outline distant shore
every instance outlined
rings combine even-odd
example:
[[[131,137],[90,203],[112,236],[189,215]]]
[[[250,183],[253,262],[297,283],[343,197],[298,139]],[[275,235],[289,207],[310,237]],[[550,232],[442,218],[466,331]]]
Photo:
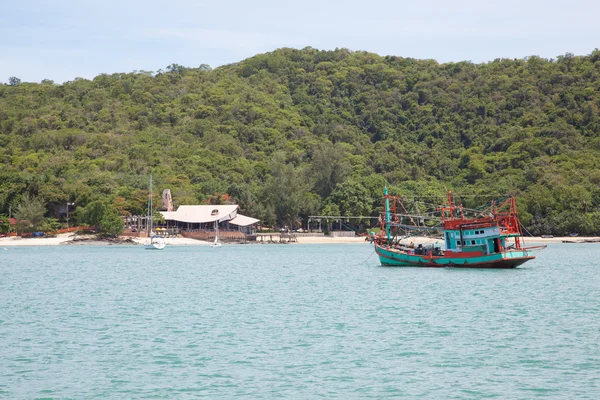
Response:
[[[146,243],[147,238],[132,238],[122,237],[118,240],[97,240],[92,236],[87,236],[75,235],[71,233],[64,233],[54,237],[42,238],[32,238],[10,237],[0,238],[0,248],[11,246],[45,246],[68,245],[140,245]],[[298,237],[295,243],[304,244],[342,244],[363,243],[368,244],[364,237],[333,237],[325,236],[323,237]],[[522,241],[526,244],[541,244],[566,242],[573,243],[581,243],[600,242],[600,237],[554,237],[550,238],[534,237],[523,237]],[[174,246],[207,246],[212,242],[187,238],[177,237],[179,238],[165,238],[166,245]],[[417,244],[440,243],[441,239],[425,237],[410,237],[402,240],[406,242],[412,241]]]
[[[102,245],[141,245],[146,242],[147,238],[135,238],[121,237],[115,240],[97,240],[94,236],[88,235],[84,236],[71,233],[67,233],[57,235],[53,237],[32,238],[10,237],[0,238],[0,248],[10,246],[38,246],[77,245],[95,246]],[[165,238],[166,245],[209,245],[209,242],[185,238]]]

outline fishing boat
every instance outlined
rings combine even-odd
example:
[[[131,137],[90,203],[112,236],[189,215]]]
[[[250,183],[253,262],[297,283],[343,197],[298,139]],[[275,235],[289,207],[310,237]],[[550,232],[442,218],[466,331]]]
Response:
[[[163,250],[166,244],[163,236],[157,235],[153,232],[153,213],[152,190],[152,175],[150,175],[149,193],[148,210],[148,227],[147,234],[150,239],[144,244],[145,250]]]
[[[440,214],[438,226],[427,226],[423,224],[414,224],[415,218],[409,214],[400,197],[390,195],[385,187],[383,211],[381,217],[381,231],[373,240],[376,252],[383,266],[444,267],[479,268],[515,268],[526,262],[535,258],[531,251],[547,247],[545,246],[523,247],[521,226],[514,197],[510,197],[498,205],[492,201],[489,208],[473,217],[466,217],[463,207],[454,204],[452,193],[447,192],[447,204],[436,209]],[[398,235],[401,230],[436,230],[442,234],[441,240],[443,245],[416,246],[403,244]],[[405,220],[410,220],[414,223],[409,226]]]

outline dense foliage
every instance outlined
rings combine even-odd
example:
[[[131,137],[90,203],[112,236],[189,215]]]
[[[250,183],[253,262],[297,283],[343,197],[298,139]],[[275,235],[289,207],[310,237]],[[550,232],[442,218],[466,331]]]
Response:
[[[0,214],[18,206],[25,194],[44,200],[50,214],[67,201],[76,203],[81,218],[97,200],[107,201],[121,213],[145,214],[148,178],[152,170],[157,191],[170,187],[175,205],[210,202],[215,193],[229,193],[245,213],[270,224],[290,225],[316,214],[366,215],[376,213],[384,183],[397,193],[442,196],[447,188],[463,195],[466,206],[487,201],[489,195],[518,195],[522,221],[533,234],[600,233],[600,50],[585,56],[563,55],[552,61],[533,56],[526,59],[499,59],[482,65],[465,62],[448,64],[339,49],[331,51],[284,49],[212,70],[204,65],[197,69],[171,64],[166,71],[100,75],[92,80],[78,79],[59,85],[52,82],[26,83],[14,78],[0,88]]]

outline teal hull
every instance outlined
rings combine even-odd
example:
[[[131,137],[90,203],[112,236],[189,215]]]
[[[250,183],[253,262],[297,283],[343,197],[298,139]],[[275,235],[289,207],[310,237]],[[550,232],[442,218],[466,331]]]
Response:
[[[461,256],[460,253],[455,253],[437,256],[409,254],[403,251],[391,249],[375,243],[375,250],[379,257],[380,261],[383,266],[435,267],[485,268],[502,269],[515,268],[527,261],[535,258],[530,251],[524,249],[512,250],[484,255],[467,255]]]

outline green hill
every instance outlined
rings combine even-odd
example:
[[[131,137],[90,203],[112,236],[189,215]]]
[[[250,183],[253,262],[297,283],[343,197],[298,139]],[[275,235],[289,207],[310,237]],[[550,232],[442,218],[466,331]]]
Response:
[[[92,80],[78,79],[59,85],[50,82],[24,83],[12,78],[10,85],[0,85],[0,214],[17,205],[25,193],[44,199],[49,212],[70,200],[82,207],[99,197],[106,198],[123,213],[145,214],[149,173],[153,171],[155,192],[170,187],[175,204],[197,204],[227,192],[241,205],[243,212],[269,223],[285,224],[315,214],[368,215],[378,211],[383,184],[387,183],[395,193],[442,196],[447,188],[464,195],[464,205],[473,206],[494,195],[517,194],[522,221],[532,233],[600,234],[600,51],[596,49],[588,56],[563,55],[552,61],[533,56],[526,59],[499,59],[485,64],[436,62],[338,49],[334,51],[283,49],[215,69],[170,65],[166,71],[100,75]]]

